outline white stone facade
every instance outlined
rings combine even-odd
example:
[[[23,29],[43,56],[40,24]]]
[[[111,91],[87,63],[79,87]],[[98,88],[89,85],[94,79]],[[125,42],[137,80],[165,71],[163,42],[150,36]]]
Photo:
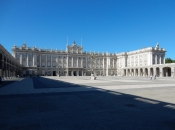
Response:
[[[95,75],[104,75],[109,76],[107,75],[128,76],[148,76],[152,75],[163,76],[170,76],[174,75],[174,65],[172,64],[167,67],[165,63],[165,49],[159,47],[157,43],[156,47],[152,47],[144,48],[139,50],[114,54],[108,53],[101,53],[89,52],[83,51],[82,46],[79,46],[74,42],[71,46],[67,45],[66,50],[62,50],[42,49],[34,47],[33,48],[29,47],[24,43],[21,47],[13,46],[12,49],[12,55],[22,64],[23,68],[23,74],[26,75],[32,74],[47,75],[53,75],[55,76],[59,74],[63,76],[85,76],[90,75],[93,67]],[[94,54],[94,62],[91,58],[91,54]],[[159,70],[155,69],[160,66]],[[172,70],[167,70],[170,68]],[[172,73],[168,74],[165,73]]]

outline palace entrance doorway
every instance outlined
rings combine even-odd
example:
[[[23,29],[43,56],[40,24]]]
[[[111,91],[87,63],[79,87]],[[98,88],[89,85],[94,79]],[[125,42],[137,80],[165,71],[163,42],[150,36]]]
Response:
[[[56,73],[56,71],[53,71],[53,76],[57,76]]]
[[[73,71],[73,75],[76,76],[77,76],[76,71]]]

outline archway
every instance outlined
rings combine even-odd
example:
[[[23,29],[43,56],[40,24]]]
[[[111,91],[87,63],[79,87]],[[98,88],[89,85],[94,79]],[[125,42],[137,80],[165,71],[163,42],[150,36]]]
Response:
[[[153,68],[150,68],[150,76],[153,76],[154,75]]]
[[[126,76],[131,76],[130,71],[130,69],[128,69],[128,75]]]
[[[131,76],[134,76],[134,69],[132,69],[131,72]]]
[[[156,71],[156,76],[158,76],[159,78],[160,74],[160,70],[157,66]]]
[[[143,76],[143,69],[141,67],[140,72],[140,76]]]
[[[138,69],[136,69],[135,74],[135,76],[138,76]]]
[[[163,73],[164,77],[171,77],[171,68],[169,67],[164,67],[163,69]]]
[[[79,71],[79,76],[82,76],[82,71]]]
[[[68,73],[68,76],[72,76],[72,72],[70,70]]]
[[[126,69],[124,69],[124,73],[123,76],[126,76]]]
[[[53,71],[53,76],[56,76],[56,71]]]
[[[145,76],[148,76],[148,70],[149,69],[145,68]]]
[[[76,71],[73,71],[73,75],[76,76],[77,76],[76,73]]]

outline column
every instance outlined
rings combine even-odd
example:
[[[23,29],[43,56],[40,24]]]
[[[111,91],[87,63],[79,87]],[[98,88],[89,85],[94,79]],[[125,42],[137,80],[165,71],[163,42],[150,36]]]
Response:
[[[20,63],[22,66],[22,52],[20,55]]]
[[[79,70],[76,71],[77,75],[78,77],[79,75]]]
[[[128,76],[128,69],[124,69],[126,70],[126,75],[124,76]]]
[[[140,68],[138,68],[138,76],[139,78],[141,74],[140,73]]]
[[[36,68],[37,66],[37,55],[35,53],[34,58],[35,59],[34,62],[35,60],[34,64]]]
[[[157,75],[156,68],[153,68],[154,73],[153,71],[154,75],[153,76],[155,76],[156,75],[157,77]]]
[[[155,55],[155,64],[157,64],[157,55]]]
[[[45,63],[45,69],[47,66],[47,55],[44,56],[46,56]],[[46,69],[46,71],[45,74],[47,71]]]
[[[41,54],[40,57],[40,65],[39,65],[41,68]]]
[[[164,63],[162,64],[165,64],[165,55],[164,58]]]
[[[160,72],[159,71],[160,77],[164,77],[164,75],[163,68],[159,68]]]
[[[138,66],[140,66],[140,56],[138,55]],[[138,76],[139,76],[139,73],[138,73]],[[138,72],[140,72],[138,71]]]
[[[81,66],[83,69],[83,58],[81,58]]]
[[[77,69],[79,66],[78,65],[79,57],[77,57]]]
[[[111,68],[110,65],[110,56],[108,60],[108,65],[109,67],[107,68]]]
[[[62,68],[64,68],[64,61],[63,63],[64,59],[63,61],[64,57],[62,55]]]
[[[108,76],[108,64],[109,66],[108,61],[108,56],[106,59],[106,76]]]
[[[67,73],[66,71],[66,76],[69,76],[68,64],[69,62],[68,63],[69,59],[69,56],[67,56],[67,60],[66,63],[67,61],[66,66],[67,70],[66,68]]]
[[[103,76],[105,72],[104,71],[105,71],[104,68],[105,70],[104,65],[104,56],[103,58]]]
[[[70,76],[74,76],[73,73],[73,72],[72,70],[72,75]]]
[[[172,77],[175,77],[175,67],[172,67],[171,70],[173,73],[172,72]]]
[[[145,72],[145,68],[143,68],[143,76],[145,77],[146,76]]]
[[[150,77],[150,68],[148,68],[148,77]]]
[[[148,65],[152,65],[152,59],[153,61],[152,57],[152,53],[150,53],[150,57],[149,61],[150,59],[150,64]]]
[[[27,58],[26,59],[26,66],[28,67],[29,66],[28,63],[28,53],[26,53]]]
[[[69,56],[67,56],[67,64],[66,65],[68,69],[69,65],[68,67],[69,60]]]
[[[88,68],[87,63],[87,56],[86,59],[86,68]]]
[[[56,66],[58,66],[58,56],[56,56]]]
[[[33,54],[33,68],[35,65],[35,54]]]
[[[136,69],[134,69],[134,73],[133,76],[136,76]]]
[[[73,56],[72,58],[72,68],[73,66]]]
[[[52,64],[52,54],[51,57],[51,69],[53,67]],[[52,71],[51,72],[53,75]]]

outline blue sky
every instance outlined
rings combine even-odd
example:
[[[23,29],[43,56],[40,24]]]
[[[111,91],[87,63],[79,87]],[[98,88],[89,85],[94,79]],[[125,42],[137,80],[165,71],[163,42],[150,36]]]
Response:
[[[69,45],[71,45],[75,39],[78,45],[81,45],[81,37],[82,39],[83,51],[107,52],[123,52],[135,50],[145,47],[155,46],[158,41],[161,48],[165,48],[167,51],[166,56],[175,59],[175,0],[0,0],[0,43],[10,52],[13,45],[21,46],[25,41],[30,48],[34,46],[50,49],[66,49],[67,35]]]

